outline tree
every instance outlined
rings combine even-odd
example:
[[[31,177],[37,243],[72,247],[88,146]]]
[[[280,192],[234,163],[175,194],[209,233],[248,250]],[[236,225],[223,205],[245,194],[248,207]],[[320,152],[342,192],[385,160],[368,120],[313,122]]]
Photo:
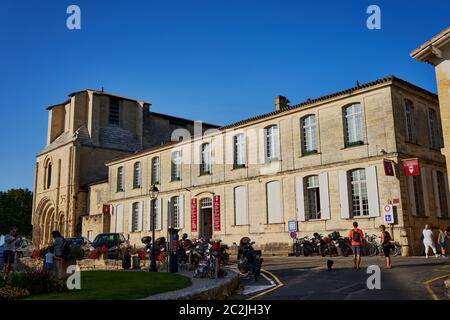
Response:
[[[19,233],[24,236],[30,236],[32,229],[31,218],[32,220],[32,209],[33,195],[31,191],[27,189],[11,189],[5,192],[0,192],[0,234],[4,234],[9,232],[11,226],[15,226],[19,229]]]

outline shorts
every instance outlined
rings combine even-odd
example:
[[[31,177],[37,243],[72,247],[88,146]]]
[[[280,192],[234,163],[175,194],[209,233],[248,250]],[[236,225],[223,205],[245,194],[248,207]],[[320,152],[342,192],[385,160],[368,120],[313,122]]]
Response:
[[[441,248],[444,249],[446,246],[446,242],[441,242],[439,243]]]
[[[47,270],[48,271],[53,269],[53,263],[45,263],[44,266],[44,270]]]
[[[12,251],[6,250],[8,251],[4,251],[3,254],[4,263],[7,264],[13,264],[15,260],[15,255],[14,251]]]
[[[362,255],[362,245],[352,245],[352,250],[354,255]]]
[[[383,246],[383,252],[385,257],[389,257],[392,249],[393,249],[393,246],[391,244],[387,244]]]

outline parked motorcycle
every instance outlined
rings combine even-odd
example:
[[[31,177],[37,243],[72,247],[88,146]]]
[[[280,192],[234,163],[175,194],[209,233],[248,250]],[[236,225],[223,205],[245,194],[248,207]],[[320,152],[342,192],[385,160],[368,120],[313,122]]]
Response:
[[[230,256],[228,252],[227,251],[229,248],[229,246],[225,244],[221,244],[220,247],[221,254],[220,255],[221,260],[220,260],[223,265],[227,265],[229,262]]]
[[[350,239],[342,237],[339,232],[335,231],[329,235],[328,238],[332,241],[334,245],[337,249],[337,253],[346,257],[352,254],[352,251]]]
[[[253,242],[247,237],[243,237],[240,241],[237,258],[238,262],[238,268],[241,273],[245,274],[252,273],[256,282],[260,274],[261,266],[263,261],[262,254],[261,250],[255,250],[253,247],[254,242]]]
[[[307,236],[295,240],[293,247],[294,253],[297,257],[301,255],[308,256],[314,253],[318,253],[319,252],[316,243],[315,239],[313,237],[312,239]]]
[[[187,264],[189,261],[189,257],[191,252],[194,247],[192,242],[189,238],[188,240],[188,234],[184,233],[178,243],[177,250],[177,255],[178,263],[181,264]]]
[[[335,255],[339,255],[336,247],[334,243],[330,239],[329,237],[322,236],[318,233],[314,233],[313,235],[317,242],[317,244],[319,248],[319,252],[322,257]]]

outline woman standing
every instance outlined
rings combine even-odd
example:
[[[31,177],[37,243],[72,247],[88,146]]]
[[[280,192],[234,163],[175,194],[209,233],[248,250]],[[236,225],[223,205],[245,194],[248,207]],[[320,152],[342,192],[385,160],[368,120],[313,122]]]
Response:
[[[380,225],[380,230],[381,236],[380,234],[381,239],[381,243],[383,251],[385,258],[386,266],[387,270],[392,268],[392,264],[390,254],[392,247],[391,241],[391,237],[388,231],[386,231],[385,225]]]
[[[445,229],[446,228],[441,227],[439,233],[438,240],[439,246],[440,244],[441,255],[442,257],[446,257],[446,253],[445,249],[446,245],[447,233]]]
[[[434,236],[432,231],[429,226],[430,225],[425,225],[425,228],[422,233],[423,237],[423,242],[425,249],[425,255],[428,260],[428,253],[430,248],[431,248],[437,259],[438,256],[434,242]]]
[[[63,269],[63,249],[65,240],[60,233],[60,232],[56,230],[52,232],[52,236],[54,239],[53,245],[54,251],[54,257],[56,264],[57,274],[59,279],[62,279]]]

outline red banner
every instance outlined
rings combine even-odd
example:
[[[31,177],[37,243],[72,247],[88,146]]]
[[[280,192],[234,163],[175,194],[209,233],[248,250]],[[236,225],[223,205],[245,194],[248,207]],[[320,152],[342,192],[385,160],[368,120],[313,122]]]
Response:
[[[109,215],[110,213],[110,205],[104,204],[103,203],[102,211],[104,215]]]
[[[388,176],[394,176],[393,162],[391,160],[383,159],[383,163],[385,175]]]
[[[420,173],[418,159],[409,159],[407,160],[403,160],[403,165],[406,176],[418,176]]]
[[[220,197],[219,195],[215,195],[213,198],[213,204],[214,222],[214,231],[220,231],[221,227],[220,214]]]
[[[197,199],[195,198],[194,197],[191,201],[191,232],[197,232]]]

